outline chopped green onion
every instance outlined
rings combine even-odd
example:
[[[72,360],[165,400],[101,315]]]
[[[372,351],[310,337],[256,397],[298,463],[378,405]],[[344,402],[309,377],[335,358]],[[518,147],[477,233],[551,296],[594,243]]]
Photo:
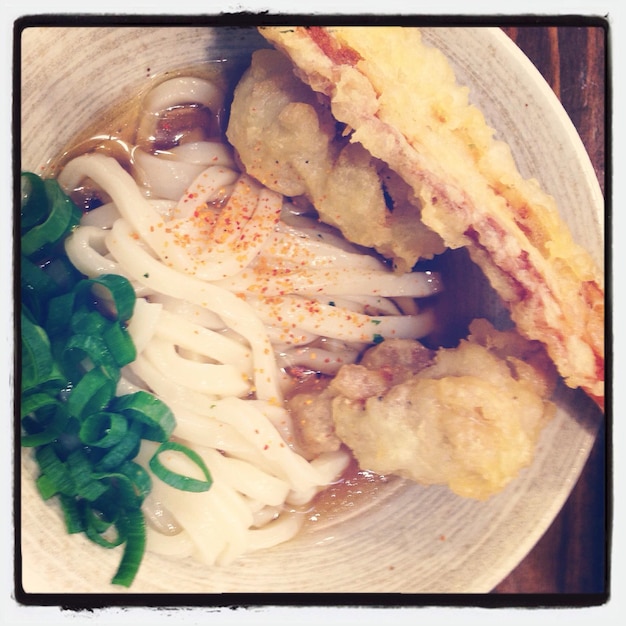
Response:
[[[112,379],[103,369],[95,368],[85,373],[85,374],[74,387],[69,397],[68,404],[70,415],[82,419],[86,418],[90,413],[101,411],[105,408],[114,396],[117,381]]]
[[[68,326],[71,322],[76,294],[74,290],[62,294],[55,297],[48,302],[47,309],[47,313],[44,326],[50,337],[65,336],[69,330]]]
[[[112,356],[115,363],[120,368],[133,362],[137,356],[135,347],[127,328],[119,323],[115,323],[108,326],[103,333],[103,338],[108,350],[108,353]]]
[[[63,349],[63,368],[70,380],[78,380],[83,376],[85,372],[97,367],[101,367],[108,372],[114,372],[112,377],[117,378],[117,373],[118,368],[102,337],[95,335],[75,334],[69,338]]]
[[[49,497],[58,493],[62,493],[66,495],[74,495],[76,488],[74,480],[66,464],[61,461],[58,456],[51,444],[37,448],[35,455],[42,473],[46,477],[44,481],[45,492]],[[46,499],[42,490],[42,485],[38,485],[43,498]],[[54,492],[49,494],[53,488]]]
[[[63,513],[67,532],[71,534],[77,533],[85,531],[83,508],[84,501],[75,499],[77,498],[67,496],[63,494],[59,494],[59,499]]]
[[[47,213],[48,200],[42,178],[31,172],[23,172],[21,175],[21,214],[20,219],[21,233],[23,234],[33,227],[43,222]]]
[[[123,525],[125,537],[125,545],[123,555],[117,571],[112,579],[112,583],[127,587],[130,587],[135,577],[145,553],[146,537],[145,521],[143,515],[140,510],[132,510],[127,512],[126,516],[120,521],[120,525]]]
[[[108,485],[96,478],[93,472],[91,463],[83,449],[78,449],[69,454],[66,463],[77,490],[72,494],[65,494],[77,496],[90,502],[95,501],[109,489]]]
[[[156,397],[144,391],[138,391],[134,393],[115,397],[111,403],[111,409],[135,420],[142,422],[144,426],[142,437],[149,440],[161,442],[165,441],[169,438],[175,427],[175,418],[168,406]]]
[[[79,436],[81,441],[88,446],[100,448],[110,448],[121,441],[128,431],[128,422],[126,418],[118,413],[103,411],[88,415],[80,426]]]
[[[99,472],[111,471],[123,464],[126,461],[136,456],[139,449],[141,438],[140,436],[142,427],[141,423],[137,422],[132,422],[124,438],[110,448],[100,460],[96,462],[94,469]]]
[[[41,474],[36,481],[36,485],[37,489],[40,494],[41,498],[45,501],[56,495],[63,496],[59,491],[56,482],[52,479],[46,474]]]
[[[21,405],[21,422],[25,432],[22,436],[21,442],[24,447],[34,447],[55,441],[63,431],[69,419],[66,403],[62,402],[57,398],[45,393],[34,393],[23,398]]]
[[[38,265],[30,260],[26,256],[22,255],[20,262],[21,278],[21,294],[23,302],[31,309],[36,312],[36,319],[41,319],[42,315],[41,305],[57,294],[58,289],[58,285],[52,277]]]
[[[64,193],[55,180],[50,179],[43,182],[49,206],[49,212],[44,222],[35,225],[21,236],[21,249],[23,254],[30,256],[39,251],[56,244],[75,226],[79,223],[81,214],[77,207]],[[30,206],[29,202],[25,210],[26,213]]]
[[[119,473],[128,478],[132,486],[141,503],[150,492],[152,487],[152,480],[147,470],[136,462],[128,460],[119,467]]]
[[[123,543],[126,539],[125,535],[120,529],[116,521],[109,521],[105,519],[97,509],[87,506],[85,510],[85,534],[95,543],[109,549],[117,547]]]
[[[23,392],[34,388],[53,379],[59,383],[59,388],[62,386],[58,371],[52,357],[49,339],[43,328],[32,322],[30,318],[22,310],[21,321],[22,345],[22,360],[21,387]]]
[[[84,307],[80,307],[70,314],[69,326],[72,332],[77,334],[96,335],[101,335],[104,331],[111,323],[103,317],[100,312]]]
[[[100,302],[110,302],[114,308],[110,311],[113,318],[121,322],[127,322],[132,316],[133,311],[136,298],[134,290],[130,283],[125,277],[114,274],[104,274],[96,278],[90,279],[86,279],[78,285],[77,290],[79,297],[86,298],[87,302],[93,301],[94,297]]]
[[[173,441],[168,441],[161,444],[149,461],[149,466],[157,477],[167,484],[173,487],[184,491],[197,492],[207,491],[211,486],[212,482],[212,478],[207,467],[202,459],[197,453],[186,446]],[[204,475],[206,480],[200,480],[174,472],[164,466],[159,458],[161,454],[167,451],[172,451],[182,453],[198,466]]]
[[[68,534],[82,532],[91,540],[109,549],[124,544],[124,552],[112,584],[131,586],[145,551],[146,534],[141,505],[153,486],[151,474],[134,460],[144,439],[160,442],[160,446],[150,464],[155,474],[169,484],[190,491],[204,491],[210,488],[212,479],[201,457],[185,446],[168,441],[175,427],[175,416],[162,401],[144,390],[119,397],[115,395],[121,369],[136,358],[136,350],[127,328],[135,303],[135,292],[130,282],[122,276],[109,274],[87,279],[71,264],[60,244],[80,220],[80,212],[56,181],[43,179],[26,171],[22,174],[21,241],[22,335],[21,410],[22,446],[33,448],[40,472],[35,484],[43,500],[59,497]],[[170,472],[160,462],[157,455],[167,450],[181,452],[199,466],[206,480],[199,480]]]

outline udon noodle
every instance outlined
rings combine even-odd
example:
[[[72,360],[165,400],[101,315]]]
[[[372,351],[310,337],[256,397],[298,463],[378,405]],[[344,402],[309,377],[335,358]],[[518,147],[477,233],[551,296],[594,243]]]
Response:
[[[148,549],[170,555],[193,555],[209,564],[227,563],[252,550],[274,546],[296,535],[303,521],[300,508],[343,473],[351,457],[345,449],[308,460],[299,452],[284,400],[294,382],[288,373],[297,367],[333,376],[342,364],[355,362],[366,347],[387,337],[421,338],[434,328],[429,310],[418,310],[414,300],[430,296],[439,290],[438,276],[420,271],[397,276],[382,259],[353,245],[289,199],[267,189],[238,169],[230,147],[224,142],[191,135],[160,150],[153,140],[168,111],[183,107],[205,107],[219,126],[224,99],[223,90],[210,80],[185,75],[162,82],[147,94],[133,140],[119,143],[116,155],[97,150],[71,157],[57,176],[60,184],[69,195],[84,187],[95,189],[103,204],[87,212],[65,244],[70,261],[89,278],[113,272],[129,278],[138,297],[129,330],[137,349],[137,359],[124,369],[117,393],[124,394],[145,388],[169,404],[178,421],[173,436],[199,453],[215,479],[211,490],[199,494],[174,489],[153,476],[153,488],[143,507],[148,523]],[[183,455],[173,452],[160,458],[173,471],[194,476],[199,469]],[[137,459],[146,469],[157,444],[144,441]]]

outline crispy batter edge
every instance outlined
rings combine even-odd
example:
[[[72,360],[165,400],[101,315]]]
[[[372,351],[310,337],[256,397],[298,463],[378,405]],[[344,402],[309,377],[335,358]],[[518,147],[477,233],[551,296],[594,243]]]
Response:
[[[359,131],[359,141],[375,156],[383,160],[418,192],[427,205],[428,225],[442,236],[449,246],[466,246],[473,260],[480,266],[509,309],[519,331],[527,338],[543,342],[568,386],[582,387],[602,409],[604,400],[604,291],[600,276],[589,255],[572,241],[569,257],[560,258],[558,266],[542,256],[533,246],[515,218],[516,209],[505,199],[503,211],[489,213],[475,206],[464,191],[449,184],[442,175],[441,164],[430,164],[407,139],[402,130],[391,126],[377,116],[375,110],[347,111],[344,102],[342,107],[333,106],[333,112],[338,119]],[[290,28],[271,27],[259,29],[262,35],[292,59],[297,75],[316,90],[325,93],[335,105],[338,85],[358,70],[366,88],[370,78],[359,68],[360,52],[344,44],[337,35],[341,28],[299,27]],[[582,264],[591,279],[575,281]],[[505,253],[512,245],[520,247],[518,256],[513,258]],[[525,211],[537,214],[537,209],[530,200],[524,207]],[[451,218],[459,225],[454,233],[447,232]],[[555,229],[568,229],[563,220],[557,220]],[[571,264],[570,258],[576,257],[576,268]],[[372,96],[377,97],[370,83]]]

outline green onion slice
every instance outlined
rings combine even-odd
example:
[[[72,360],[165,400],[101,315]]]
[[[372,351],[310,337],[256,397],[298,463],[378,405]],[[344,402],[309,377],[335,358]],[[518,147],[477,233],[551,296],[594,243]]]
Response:
[[[110,409],[124,415],[130,419],[140,421],[144,425],[142,437],[149,440],[163,442],[169,438],[176,424],[174,415],[168,406],[158,398],[145,391],[138,391],[133,393],[116,397],[112,400]]]
[[[71,379],[76,380],[84,374],[84,370],[102,366],[116,370],[118,369],[102,337],[97,335],[75,334],[70,336],[63,350],[63,363],[66,372]]]
[[[92,413],[102,411],[108,404],[114,396],[117,381],[112,378],[105,370],[98,368],[94,368],[86,373],[78,382],[73,389],[68,399],[68,406],[70,414],[82,421],[85,418]]]
[[[44,222],[35,225],[21,236],[21,250],[24,255],[31,256],[36,252],[57,243],[73,228],[79,223],[81,215],[80,210],[62,190],[55,179],[45,179],[43,183],[48,202],[48,214]],[[31,203],[22,209],[26,214],[31,208]]]
[[[112,583],[126,587],[130,587],[137,573],[145,552],[146,540],[146,534],[145,521],[142,513],[140,509],[127,511],[125,516],[119,521],[118,526],[122,527],[126,540],[123,555],[117,571],[112,579]]]
[[[58,285],[52,277],[38,265],[22,255],[20,259],[21,287],[22,302],[32,309],[35,314],[37,320],[42,319],[45,305],[53,296],[57,295],[58,289]]]
[[[100,448],[111,448],[116,444],[123,440],[128,430],[128,422],[126,418],[118,413],[106,411],[101,411],[87,416],[80,426],[79,435],[82,442],[88,446]]]
[[[196,452],[185,446],[177,442],[171,441],[166,441],[161,444],[149,461],[149,467],[157,477],[167,484],[178,489],[191,492],[201,492],[209,490],[213,482],[209,471],[201,457]],[[206,480],[200,480],[179,474],[170,470],[163,465],[159,457],[163,452],[172,451],[181,453],[186,456],[199,467],[204,475]]]
[[[23,234],[33,227],[44,221],[47,214],[48,201],[44,184],[42,178],[31,172],[22,172],[21,177],[21,210],[20,221],[21,233]]]
[[[85,510],[85,533],[90,540],[103,547],[110,549],[114,548],[125,542],[126,538],[124,534],[120,529],[116,521],[109,521],[104,518],[99,510],[91,506],[87,506]]]
[[[73,495],[91,502],[95,501],[109,489],[109,485],[100,480],[93,474],[91,461],[88,459],[84,450],[79,448],[70,453],[66,461],[66,464],[76,487]]]
[[[101,459],[94,466],[97,472],[102,472],[111,471],[117,468],[127,460],[135,457],[138,453],[141,440],[141,433],[142,425],[138,422],[132,422],[126,434],[118,443],[111,447]]]
[[[54,441],[63,431],[68,421],[69,417],[66,404],[46,393],[33,393],[23,398],[21,404],[21,422],[25,432],[20,439],[23,447],[33,447],[43,445]]]
[[[51,444],[37,448],[35,453],[42,475],[38,480],[37,485],[43,499],[47,499],[58,492],[67,495],[74,495],[76,492],[76,485],[67,465],[60,460]]]
[[[88,303],[96,301],[113,307],[107,311],[112,318],[123,323],[127,322],[132,316],[136,297],[132,284],[125,277],[115,274],[104,274],[98,277],[81,281],[77,286],[77,296]]]
[[[131,484],[140,501],[144,500],[146,496],[150,493],[152,485],[152,480],[149,473],[145,468],[134,461],[128,460],[121,465],[119,469],[119,473],[127,477]]]
[[[21,386],[23,391],[27,391],[51,380],[56,380],[61,388],[63,381],[53,360],[49,339],[44,329],[33,322],[23,310],[21,314],[22,358]]]
[[[133,341],[126,327],[119,323],[114,323],[104,330],[103,337],[104,341],[113,360],[117,366],[121,368],[133,362],[136,357],[136,349]]]
[[[76,498],[62,494],[59,494],[59,499],[64,517],[66,527],[68,534],[73,534],[85,531],[84,516],[84,501],[77,500]]]

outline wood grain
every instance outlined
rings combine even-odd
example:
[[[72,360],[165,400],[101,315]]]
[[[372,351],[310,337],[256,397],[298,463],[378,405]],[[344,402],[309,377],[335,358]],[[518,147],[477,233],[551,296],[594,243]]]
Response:
[[[560,513],[537,545],[515,570],[493,590],[498,594],[573,594],[579,596],[575,603],[583,601],[582,594],[605,595],[608,591],[607,546],[607,433],[604,427],[600,433],[578,482]],[[605,166],[606,120],[606,45],[607,33],[602,26],[565,26],[559,27],[522,26],[504,28],[505,32],[515,41],[537,67],[558,96],[577,129],[592,161],[602,190],[606,193]]]

